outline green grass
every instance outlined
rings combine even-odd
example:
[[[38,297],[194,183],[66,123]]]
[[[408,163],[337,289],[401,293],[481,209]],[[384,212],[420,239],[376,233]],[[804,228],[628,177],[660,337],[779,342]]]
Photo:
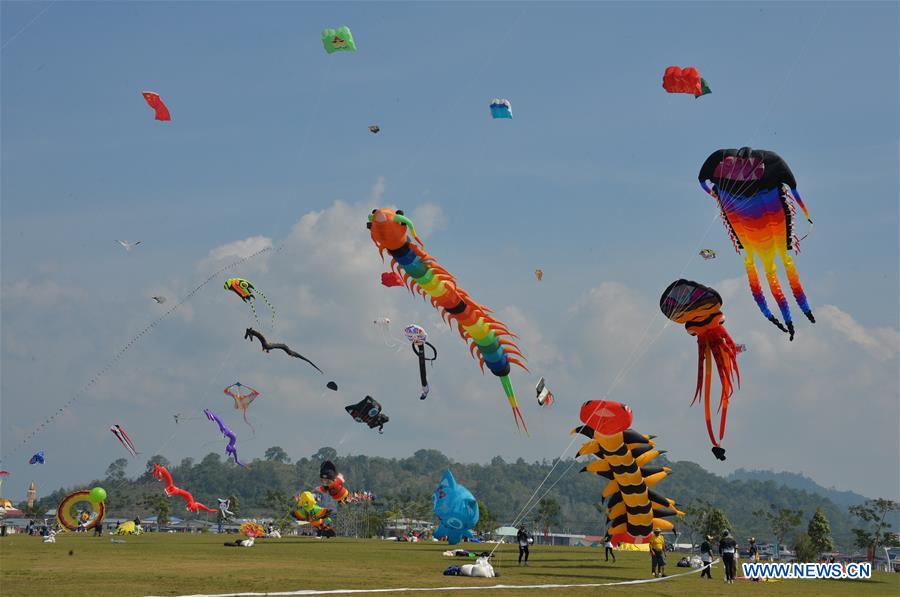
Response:
[[[40,538],[17,535],[0,539],[0,593],[5,597],[25,595],[82,596],[174,595],[204,593],[287,591],[308,589],[367,588],[604,583],[649,577],[649,557],[643,553],[621,553],[616,564],[603,562],[601,549],[534,546],[530,568],[516,566],[516,547],[504,546],[498,550],[493,564],[502,576],[495,579],[444,577],[441,572],[449,565],[467,563],[468,559],[442,557],[446,544],[343,539],[321,540],[297,537],[258,540],[253,548],[225,548],[222,544],[226,537],[209,534],[150,534],[125,538],[126,544],[111,544],[109,535],[102,538],[64,533],[55,544],[42,544]],[[723,585],[723,571],[720,565],[713,572],[713,582],[695,575],[647,585],[554,590],[557,595],[596,595],[600,590],[617,594],[668,595],[729,594],[780,595],[900,595],[900,575],[878,574],[869,581],[808,581],[794,580],[761,584],[738,581],[732,586]],[[499,595],[542,595],[547,590],[507,590]],[[685,571],[674,566],[674,555],[666,572],[673,574]],[[461,595],[457,592],[434,592],[427,595]],[[478,550],[478,544],[462,544]]]

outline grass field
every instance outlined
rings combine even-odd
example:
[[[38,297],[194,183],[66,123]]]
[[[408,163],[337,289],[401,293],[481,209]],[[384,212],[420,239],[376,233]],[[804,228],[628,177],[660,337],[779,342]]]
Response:
[[[295,591],[302,589],[366,589],[383,588],[600,583],[632,580],[649,577],[648,555],[641,553],[621,553],[616,564],[603,562],[601,549],[535,546],[530,567],[517,567],[515,546],[498,548],[493,565],[502,574],[496,580],[442,576],[447,565],[468,563],[468,559],[442,557],[446,544],[343,539],[321,540],[297,537],[258,540],[253,548],[225,548],[222,544],[226,537],[209,534],[151,534],[125,538],[126,544],[111,544],[109,535],[102,538],[64,533],[55,544],[42,544],[39,537],[17,535],[0,539],[0,593],[5,597],[32,595],[77,596],[121,596],[211,594],[235,592]],[[869,581],[808,581],[794,580],[762,584],[739,581],[730,586],[724,585],[721,565],[713,570],[713,582],[693,575],[655,583],[620,587],[485,591],[475,594],[538,595],[550,592],[561,595],[595,595],[601,591],[617,594],[666,595],[730,594],[739,595],[900,595],[900,575],[878,573]],[[673,575],[686,570],[674,567],[674,555],[666,572]],[[427,595],[459,595],[459,591],[434,591]],[[479,544],[466,544],[462,546],[477,549]]]

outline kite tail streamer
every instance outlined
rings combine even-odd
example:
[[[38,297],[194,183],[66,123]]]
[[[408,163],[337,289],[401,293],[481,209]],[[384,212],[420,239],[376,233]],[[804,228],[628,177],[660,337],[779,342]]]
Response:
[[[483,372],[485,366],[500,379],[513,412],[517,427],[526,424],[518,406],[509,376],[512,363],[528,370],[523,363],[524,357],[514,342],[505,337],[515,337],[504,324],[492,317],[489,309],[475,302],[468,293],[457,285],[456,279],[433,258],[424,251],[424,245],[417,235],[413,223],[399,211],[385,208],[373,210],[367,225],[373,240],[383,259],[385,250],[390,254],[392,271],[401,270],[403,279],[408,289],[428,299],[439,312],[443,320],[449,322],[454,321],[460,335],[469,345],[470,353],[477,358]]]
[[[763,293],[752,252],[747,251],[744,256],[744,262],[752,295],[758,307],[765,317],[777,327],[788,334],[788,329],[773,315],[769,308],[764,294]]]

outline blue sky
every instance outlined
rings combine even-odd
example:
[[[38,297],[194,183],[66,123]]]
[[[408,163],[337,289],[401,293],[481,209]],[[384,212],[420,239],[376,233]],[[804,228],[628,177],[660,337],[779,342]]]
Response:
[[[637,430],[657,434],[672,458],[693,460],[722,475],[740,466],[804,472],[824,485],[897,498],[898,411],[898,6],[894,3],[72,3],[46,3],[2,3],[2,384],[2,468],[11,472],[5,494],[20,498],[32,477],[43,490],[100,476],[109,462],[125,454],[107,428],[121,423],[143,452],[128,471],[140,473],[145,459],[159,450],[172,461],[223,450],[221,435],[205,418],[175,425],[171,415],[215,408],[237,432],[244,460],[278,444],[296,459],[328,444],[345,452],[400,456],[428,446],[463,461],[554,458],[566,447],[582,401],[606,395],[632,405]],[[714,205],[695,182],[700,165],[714,149],[746,145],[775,150],[791,165],[816,226],[795,260],[818,323],[799,319],[793,344],[758,313]],[[411,212],[431,252],[478,301],[493,308],[519,335],[533,372],[513,375],[533,437],[516,436],[498,381],[480,373],[456,333],[448,333],[428,304],[377,283],[382,266],[363,226],[369,210],[391,204]],[[743,385],[731,405],[725,464],[712,460],[699,407],[689,408],[696,368],[694,340],[659,314],[658,294],[679,275],[714,286],[723,294],[727,328],[750,351],[740,357]],[[250,312],[216,280],[132,347],[108,374],[29,444],[21,439],[74,395],[135,334],[219,266],[253,249],[285,245],[233,272],[255,281],[277,307],[277,337],[316,361],[342,387],[339,395],[322,391],[325,378],[276,354],[264,355],[241,339]],[[429,400],[420,403],[413,355],[387,349],[371,321],[383,316],[424,325],[439,348]],[[669,64],[698,66],[714,92],[700,99],[663,92],[661,74]],[[391,420],[383,437],[353,422],[341,408],[368,394],[380,400]],[[253,437],[220,391],[238,378],[264,392],[249,412],[258,432]],[[351,26],[359,52],[326,55],[320,42],[322,27]],[[157,123],[139,93],[158,91],[172,110],[173,122]],[[551,411],[537,407],[531,387],[544,374],[559,399]],[[491,121],[487,103],[496,96],[512,100],[513,121]],[[24,462],[37,449],[45,449],[48,464],[33,470]],[[126,254],[113,239],[141,240],[144,244]],[[701,246],[720,252],[712,262],[695,257]],[[164,293],[172,302],[157,307],[148,297]],[[859,467],[873,458],[887,467]]]

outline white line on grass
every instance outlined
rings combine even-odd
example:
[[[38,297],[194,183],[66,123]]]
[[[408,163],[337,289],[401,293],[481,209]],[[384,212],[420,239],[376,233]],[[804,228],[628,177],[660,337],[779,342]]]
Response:
[[[259,592],[243,592],[239,593],[183,595],[179,597],[249,597],[323,595],[351,594],[406,592],[484,590],[519,589],[548,589],[571,588],[585,588],[643,584],[668,581],[672,579],[698,573],[704,569],[700,568],[683,573],[659,578],[644,579],[606,583],[566,584],[516,585],[470,586],[389,588],[373,589],[344,589],[322,590],[307,589],[295,591],[258,593]],[[719,563],[717,559],[713,564]]]

